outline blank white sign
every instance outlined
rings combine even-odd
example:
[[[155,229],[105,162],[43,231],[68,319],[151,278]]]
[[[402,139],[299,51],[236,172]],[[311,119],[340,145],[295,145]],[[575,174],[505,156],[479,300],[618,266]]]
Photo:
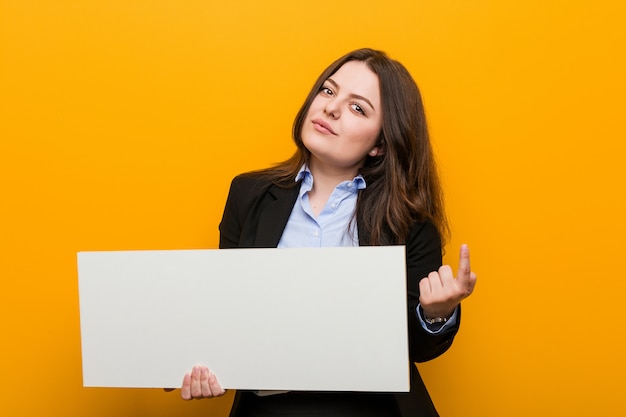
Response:
[[[78,253],[80,312],[84,387],[180,387],[184,374],[197,364],[207,365],[216,375],[222,386],[229,389],[405,392],[409,390],[405,251],[404,246],[330,248],[83,252]]]

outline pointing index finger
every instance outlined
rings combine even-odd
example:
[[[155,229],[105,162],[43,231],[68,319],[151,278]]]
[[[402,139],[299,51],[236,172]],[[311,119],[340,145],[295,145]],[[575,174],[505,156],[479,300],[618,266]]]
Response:
[[[457,280],[461,283],[467,285],[470,281],[471,272],[470,261],[470,256],[469,249],[467,244],[462,244],[460,250],[460,257],[459,266],[457,274]]]

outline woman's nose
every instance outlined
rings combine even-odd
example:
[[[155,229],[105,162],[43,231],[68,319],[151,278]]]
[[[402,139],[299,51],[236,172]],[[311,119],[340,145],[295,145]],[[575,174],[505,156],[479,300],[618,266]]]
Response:
[[[338,103],[338,101],[333,99],[329,99],[326,104],[324,111],[328,116],[329,117],[333,119],[337,119],[340,115],[340,109]]]

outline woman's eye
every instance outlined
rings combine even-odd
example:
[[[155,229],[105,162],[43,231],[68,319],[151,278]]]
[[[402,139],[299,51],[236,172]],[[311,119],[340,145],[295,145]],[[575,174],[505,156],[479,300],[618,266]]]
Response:
[[[354,102],[351,106],[353,110],[360,114],[365,115],[365,111],[364,110],[359,104],[355,103]]]
[[[327,87],[322,87],[321,90],[324,94],[329,95],[333,95],[333,93],[331,89]]]

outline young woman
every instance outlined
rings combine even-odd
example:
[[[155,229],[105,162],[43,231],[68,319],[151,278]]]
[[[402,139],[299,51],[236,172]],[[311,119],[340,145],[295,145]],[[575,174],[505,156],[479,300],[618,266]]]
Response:
[[[417,85],[405,68],[382,52],[369,49],[360,49],[347,54],[333,63],[321,74],[296,117],[292,132],[298,150],[290,159],[272,168],[241,175],[233,180],[220,227],[220,248],[261,247],[303,247],[405,244],[408,281],[409,352],[412,363],[426,361],[441,355],[450,347],[460,323],[460,301],[472,293],[477,278],[470,270],[468,248],[461,246],[460,265],[456,278],[449,266],[442,266],[442,245],[448,232],[441,191],[427,129],[423,106]],[[411,366],[411,393],[358,393],[292,392],[269,395],[263,392],[237,392],[231,417],[274,416],[438,416],[415,366]],[[225,394],[216,377],[205,367],[196,367],[184,377],[181,394],[184,399],[209,398]]]

